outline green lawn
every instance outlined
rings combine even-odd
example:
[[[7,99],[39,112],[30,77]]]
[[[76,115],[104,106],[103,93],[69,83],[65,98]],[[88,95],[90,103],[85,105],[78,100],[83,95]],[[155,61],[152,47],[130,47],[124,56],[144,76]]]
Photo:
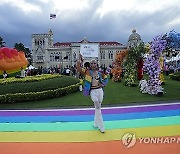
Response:
[[[123,82],[112,82],[110,79],[108,84],[105,88],[105,95],[103,103],[103,105],[112,105],[128,103],[134,103],[139,102],[137,103],[146,102],[164,101],[173,100],[180,100],[180,82],[178,81],[172,80],[166,77],[166,84],[162,86],[165,88],[165,94],[161,97],[159,97],[147,94],[142,94],[139,90],[139,86],[135,87],[128,87],[123,85]],[[93,104],[90,98],[91,97],[87,97],[83,96],[82,92],[77,92],[72,94],[58,98],[51,99],[40,101],[30,102],[26,102],[10,104],[0,104],[0,109],[19,109],[46,108],[71,107],[88,106],[92,106]]]

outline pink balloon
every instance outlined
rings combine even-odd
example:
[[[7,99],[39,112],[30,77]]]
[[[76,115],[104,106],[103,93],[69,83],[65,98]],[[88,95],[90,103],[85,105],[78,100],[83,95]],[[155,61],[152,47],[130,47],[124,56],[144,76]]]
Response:
[[[0,60],[3,59],[3,56],[0,52]]]
[[[15,49],[11,49],[11,53],[16,56],[18,56],[18,51]]]
[[[11,51],[10,48],[4,47],[2,48],[1,49],[2,53],[7,57],[11,59],[12,57]]]

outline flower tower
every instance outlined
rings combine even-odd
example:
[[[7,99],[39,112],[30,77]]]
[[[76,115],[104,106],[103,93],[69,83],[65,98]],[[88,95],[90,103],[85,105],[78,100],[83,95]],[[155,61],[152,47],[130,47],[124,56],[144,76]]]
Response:
[[[123,50],[125,51],[121,51],[120,53],[116,53],[116,56],[115,61],[113,65],[112,73],[113,75],[112,80],[115,82],[121,81],[122,75],[122,65],[125,58],[127,54],[127,50]]]
[[[149,54],[145,60],[144,65],[144,69],[147,73],[149,77],[148,81],[147,82],[146,88],[144,88],[144,91],[149,94],[154,95],[162,94],[163,92],[163,88],[161,86],[161,82],[160,77],[161,69],[160,58],[162,55],[163,50],[166,48],[166,43],[167,43],[165,39],[164,40],[162,36],[158,36],[154,38],[150,46],[150,52]],[[142,92],[144,93],[143,90]]]

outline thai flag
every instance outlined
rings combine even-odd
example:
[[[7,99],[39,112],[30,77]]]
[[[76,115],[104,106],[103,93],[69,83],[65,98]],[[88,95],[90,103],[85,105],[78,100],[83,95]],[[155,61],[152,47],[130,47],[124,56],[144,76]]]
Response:
[[[50,19],[56,18],[56,14],[50,14]]]

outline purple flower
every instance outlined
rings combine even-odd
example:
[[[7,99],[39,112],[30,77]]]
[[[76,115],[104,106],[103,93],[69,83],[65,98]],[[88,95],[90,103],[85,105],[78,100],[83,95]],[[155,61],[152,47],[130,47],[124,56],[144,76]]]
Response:
[[[161,35],[154,37],[150,47],[150,52],[149,56],[145,59],[143,69],[146,70],[148,75],[149,75],[149,79],[147,83],[148,88],[147,86],[146,92],[150,94],[156,94],[158,93],[158,89],[162,89],[161,85],[160,87],[161,81],[159,79],[160,71],[161,73],[160,63],[159,59],[162,54],[162,51],[166,48],[166,44],[167,44],[166,40],[163,40]]]

